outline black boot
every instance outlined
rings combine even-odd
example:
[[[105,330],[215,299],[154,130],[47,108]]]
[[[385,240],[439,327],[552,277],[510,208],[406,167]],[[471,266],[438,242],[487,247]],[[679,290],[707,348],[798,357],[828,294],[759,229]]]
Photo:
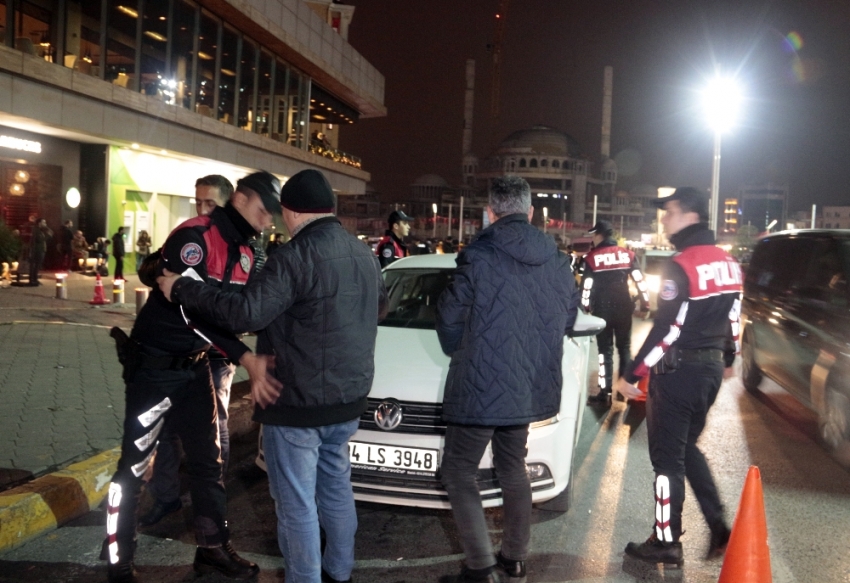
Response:
[[[706,560],[712,560],[723,556],[725,552],[731,533],[731,531],[723,521],[712,526],[708,552],[707,551]]]
[[[322,583],[352,583],[352,579],[350,576],[347,580],[343,581],[335,579],[323,569],[321,571],[321,579]]]
[[[259,572],[259,567],[255,564],[240,557],[233,548],[229,540],[220,547],[207,548],[203,547],[197,548],[193,566],[195,571],[202,574],[217,572],[234,579],[246,580],[255,577]]]
[[[654,533],[643,543],[629,542],[625,550],[626,554],[641,561],[652,563],[662,563],[670,565],[682,566],[684,562],[681,542],[661,542]]]
[[[587,399],[587,405],[594,406],[606,407],[606,408],[611,406],[612,399],[611,390],[601,389],[597,394],[593,396],[589,396]]]
[[[159,523],[165,516],[178,511],[182,508],[182,501],[178,498],[172,501],[164,503],[157,499],[151,509],[139,518],[138,523],[140,527],[147,527]]]
[[[120,562],[116,564],[108,564],[108,583],[139,583],[136,572],[134,568],[134,564],[132,560],[124,562]]]
[[[516,561],[504,557],[500,551],[497,555],[497,566],[505,572],[508,578],[508,583],[526,583],[527,579],[525,561]]]

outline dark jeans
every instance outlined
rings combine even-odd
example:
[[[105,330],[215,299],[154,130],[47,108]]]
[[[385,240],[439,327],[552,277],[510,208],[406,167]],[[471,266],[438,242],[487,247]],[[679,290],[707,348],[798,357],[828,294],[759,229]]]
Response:
[[[30,258],[29,267],[29,281],[30,285],[37,285],[39,281],[39,272],[44,261],[45,256],[45,252],[33,252]]]
[[[673,541],[677,541],[682,533],[682,510],[685,497],[686,476],[696,496],[705,519],[711,527],[723,520],[723,507],[705,457],[696,445],[705,424],[707,415],[717,396],[722,381],[723,364],[719,361],[715,363],[681,362],[679,369],[671,373],[651,376],[647,399],[646,414],[650,457],[657,480],[669,481],[669,525],[657,519],[656,527],[664,531],[668,525]],[[667,515],[656,507],[656,517]],[[663,499],[657,503],[663,505]]]
[[[116,266],[113,279],[119,279],[124,280],[123,270],[123,266],[124,256],[115,256]]]
[[[476,479],[479,464],[488,444],[492,441],[493,456],[503,500],[503,536],[501,551],[504,556],[513,560],[526,560],[529,551],[532,499],[530,482],[526,472],[525,459],[527,452],[528,425],[494,427],[448,424],[441,468],[443,485],[448,493],[461,544],[465,554],[467,567],[471,569],[483,569],[495,565],[495,557],[487,526]]]
[[[187,468],[195,516],[195,535],[198,546],[218,546],[227,540],[225,517],[226,495],[222,479],[215,400],[208,360],[204,359],[190,369],[175,371],[140,368],[126,386],[126,404],[121,457],[109,488],[107,530],[111,563],[132,559],[136,533],[136,513],[141,486],[148,478],[160,431],[170,418],[177,418],[172,426],[180,437],[187,456]]]
[[[180,495],[179,465],[181,460],[180,449],[180,439],[177,432],[172,426],[182,421],[173,415],[165,426],[161,434],[152,476],[147,487],[151,495],[158,501],[165,504],[175,501]],[[226,478],[230,452],[228,427],[227,423],[231,386],[236,367],[224,359],[210,360],[210,366],[216,397],[218,419],[219,441],[221,449],[222,467],[222,480]]]
[[[598,383],[600,389],[610,391],[612,387],[613,375],[613,350],[615,341],[619,359],[618,375],[622,376],[631,361],[630,341],[631,337],[633,304],[620,306],[610,305],[594,309],[593,315],[606,320],[606,327],[597,336],[599,360],[599,368]]]

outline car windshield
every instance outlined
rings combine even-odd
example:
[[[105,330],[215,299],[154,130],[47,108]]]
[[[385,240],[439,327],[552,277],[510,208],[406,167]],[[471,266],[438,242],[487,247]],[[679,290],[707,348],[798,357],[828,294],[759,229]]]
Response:
[[[387,269],[383,274],[389,297],[388,316],[379,324],[383,326],[428,329],[435,329],[436,304],[439,297],[451,279],[453,270],[445,269]]]

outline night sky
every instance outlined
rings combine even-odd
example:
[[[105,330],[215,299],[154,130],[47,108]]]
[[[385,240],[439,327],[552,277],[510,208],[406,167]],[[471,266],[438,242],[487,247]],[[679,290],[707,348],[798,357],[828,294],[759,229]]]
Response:
[[[497,0],[428,0],[420,3],[401,0],[357,0],[348,41],[385,76],[388,117],[364,120],[342,131],[341,148],[361,157],[376,189],[387,199],[406,197],[415,178],[432,172],[455,184],[460,182],[466,58],[476,59],[476,80],[473,151],[482,161],[510,132],[543,123],[570,134],[581,144],[584,154],[595,159],[600,151],[603,68],[614,66],[611,153],[620,166],[619,187],[627,189],[641,184],[710,187],[714,136],[702,117],[698,92],[717,67],[739,76],[746,98],[740,124],[723,139],[720,198],[733,197],[742,183],[768,181],[791,185],[790,210],[809,208],[811,204],[850,204],[850,9],[850,0],[720,1],[511,0],[506,16],[502,52],[500,116],[491,116],[492,58],[487,45],[493,42]]]

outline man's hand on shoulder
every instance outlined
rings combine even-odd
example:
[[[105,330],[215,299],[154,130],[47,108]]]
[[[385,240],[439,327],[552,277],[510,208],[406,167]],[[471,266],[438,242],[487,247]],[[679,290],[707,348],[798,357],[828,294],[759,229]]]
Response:
[[[156,281],[160,289],[168,301],[173,301],[171,297],[171,292],[174,284],[181,276],[164,269],[162,275],[156,278]]]

